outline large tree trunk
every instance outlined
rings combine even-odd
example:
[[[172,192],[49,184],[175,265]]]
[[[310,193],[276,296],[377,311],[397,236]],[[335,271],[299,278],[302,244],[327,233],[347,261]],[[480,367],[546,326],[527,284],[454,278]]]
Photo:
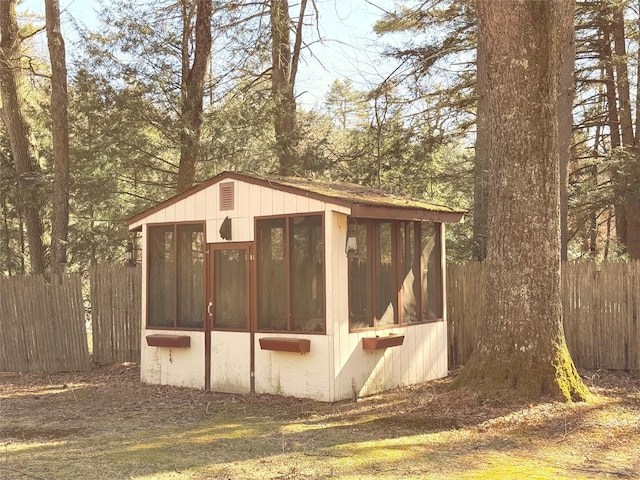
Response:
[[[180,144],[181,148],[177,187],[177,191],[181,192],[192,186],[195,180],[196,166],[200,153],[200,142],[203,110],[204,84],[212,44],[211,29],[212,0],[197,0],[196,10],[195,37],[195,48],[193,56],[193,64],[189,67],[189,43],[191,36],[191,22],[192,14],[190,1],[184,4],[183,23],[182,66],[182,94]]]
[[[482,262],[486,257],[487,223],[488,210],[487,197],[489,149],[490,139],[488,110],[487,77],[485,51],[486,47],[483,40],[479,38],[477,46],[477,60],[476,64],[477,78],[476,90],[477,98],[476,129],[475,154],[473,175],[474,179],[473,222],[472,259]]]
[[[29,128],[23,113],[22,104],[18,92],[18,84],[20,49],[20,40],[15,9],[15,0],[0,0],[0,95],[2,99],[1,115],[6,128],[17,176],[19,207],[23,214],[27,232],[31,273],[42,274],[45,270],[45,256],[42,235],[43,230],[40,206],[42,200],[41,175],[29,142]]]
[[[589,395],[575,368],[566,345],[562,323],[560,241],[560,172],[559,168],[557,90],[567,31],[573,27],[574,3],[568,0],[554,0],[499,2],[492,0],[478,0],[479,39],[486,44],[486,52],[490,123],[489,204],[485,295],[487,312],[479,342],[473,355],[458,381],[458,385],[471,385],[489,396],[528,399],[537,399],[544,396],[560,399],[584,399]]]
[[[297,143],[296,134],[296,104],[294,90],[302,40],[302,29],[307,0],[301,0],[300,9],[293,50],[291,49],[290,36],[290,29],[291,19],[289,13],[289,0],[270,0],[270,8],[272,47],[272,71],[271,75],[272,87],[272,96],[274,104],[274,127],[276,142],[276,152],[279,163],[279,173],[283,175],[292,175],[296,173],[297,162],[296,147]]]
[[[609,127],[611,150],[613,151],[621,147],[622,143],[620,131],[620,124],[617,105],[617,96],[615,82],[615,76],[613,64],[613,53],[611,47],[611,28],[608,20],[605,16],[601,15],[599,19],[602,36],[602,42],[600,54],[602,63],[604,66],[604,81],[605,93],[607,104],[607,122]],[[619,243],[625,246],[627,237],[627,221],[626,206],[624,200],[624,185],[622,185],[621,176],[615,168],[611,174],[613,184],[616,191],[616,196],[614,203],[616,234]]]
[[[69,212],[69,145],[67,75],[65,46],[60,27],[60,12],[58,0],[45,0],[47,39],[52,71],[51,90],[51,114],[54,174],[53,193],[53,203],[50,258],[52,274],[62,273],[67,261],[66,248],[68,240]]]

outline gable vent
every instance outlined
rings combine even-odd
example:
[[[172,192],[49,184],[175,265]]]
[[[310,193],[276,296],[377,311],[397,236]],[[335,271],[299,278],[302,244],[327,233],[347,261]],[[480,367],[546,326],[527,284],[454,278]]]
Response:
[[[234,182],[227,182],[219,184],[219,207],[220,211],[234,210]]]

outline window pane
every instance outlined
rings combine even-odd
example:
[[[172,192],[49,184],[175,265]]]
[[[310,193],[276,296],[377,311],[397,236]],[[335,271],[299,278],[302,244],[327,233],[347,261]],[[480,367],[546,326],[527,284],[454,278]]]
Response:
[[[292,330],[303,331],[324,331],[324,291],[323,258],[324,254],[323,243],[322,216],[293,217],[290,220],[290,237],[291,255],[290,264],[291,306]]]
[[[178,270],[177,297],[178,301],[177,320],[177,326],[185,328],[202,328],[204,324],[204,236],[202,225],[177,225],[178,239]]]
[[[373,327],[373,323],[371,291],[371,265],[369,257],[368,234],[370,223],[364,220],[358,220],[357,224],[350,228],[355,228],[357,241],[357,257],[348,257],[348,280],[349,300],[350,328],[355,329]]]
[[[157,226],[148,228],[148,261],[149,265],[148,288],[148,325],[159,327],[174,327],[175,287],[175,268],[174,235],[173,226]]]
[[[396,273],[396,266],[393,256],[393,245],[392,226],[391,221],[377,224],[377,235],[376,276],[375,280],[376,298],[376,325],[391,325],[398,322],[395,313],[395,306],[397,302]]]
[[[215,328],[246,329],[248,325],[247,305],[246,300],[247,261],[245,250],[231,249],[229,250],[216,250],[214,254],[214,322]]]
[[[423,320],[442,318],[442,282],[441,259],[441,252],[439,228],[436,224],[426,222],[422,222],[421,241],[422,290],[422,314]]]
[[[400,227],[401,233],[402,281],[401,289],[402,291],[402,319],[403,323],[409,323],[421,321],[421,315],[419,314],[420,284],[419,251],[417,250],[415,222],[402,222]]]
[[[285,259],[286,255],[285,233],[286,218],[259,220],[256,226],[256,233],[258,253],[257,258],[258,329],[266,330],[287,330],[287,288]]]

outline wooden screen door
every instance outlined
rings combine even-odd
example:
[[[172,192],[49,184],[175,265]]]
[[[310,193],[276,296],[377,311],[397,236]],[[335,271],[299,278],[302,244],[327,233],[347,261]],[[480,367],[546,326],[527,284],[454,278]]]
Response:
[[[250,333],[251,289],[251,274],[250,269],[251,243],[225,243],[223,244],[209,244],[208,252],[207,283],[207,316],[205,338],[205,390],[211,390],[211,374],[212,362],[211,353],[212,333],[215,337],[216,332],[230,331]],[[246,353],[252,357],[250,361],[253,365],[253,351]]]

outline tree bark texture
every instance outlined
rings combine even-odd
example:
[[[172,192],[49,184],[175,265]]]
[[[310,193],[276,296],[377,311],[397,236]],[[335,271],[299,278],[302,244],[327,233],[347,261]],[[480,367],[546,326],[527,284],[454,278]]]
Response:
[[[8,135],[17,177],[19,207],[23,215],[27,232],[31,273],[40,274],[45,273],[45,255],[42,237],[43,227],[41,215],[42,190],[40,170],[29,142],[29,127],[25,118],[18,90],[19,80],[19,64],[21,41],[19,34],[15,9],[15,0],[0,0],[0,94],[2,98],[1,114]]]
[[[565,32],[560,32],[567,36],[562,42],[564,49],[562,53],[558,93],[558,145],[560,164],[560,209],[561,231],[561,261],[566,262],[568,258],[568,170],[571,154],[573,123],[573,105],[575,93],[574,77],[576,48],[575,39],[575,28],[570,28]]]
[[[195,25],[195,44],[193,56],[193,63],[189,66],[189,44],[191,37],[191,24],[192,12],[190,0],[185,0],[183,17],[182,76],[182,87],[181,123],[180,142],[181,150],[178,175],[177,191],[181,192],[191,187],[195,180],[197,162],[200,154],[200,142],[203,112],[204,84],[212,43],[211,30],[212,0],[197,0],[195,11],[196,18]]]
[[[487,309],[483,330],[474,354],[458,380],[458,385],[467,385],[481,389],[489,396],[530,399],[546,396],[559,399],[584,399],[589,395],[575,368],[566,345],[562,325],[560,239],[560,168],[558,138],[558,89],[566,32],[573,27],[573,0],[508,1],[478,0],[479,41],[486,46],[487,86],[490,141],[488,197],[489,201],[485,296]]]
[[[296,114],[296,103],[294,90],[301,47],[303,22],[307,0],[302,0],[295,35],[293,52],[291,48],[290,28],[291,24],[288,0],[270,0],[270,7],[272,50],[272,70],[271,74],[272,88],[272,96],[274,104],[274,129],[276,141],[276,152],[279,164],[279,174],[288,176],[295,175],[297,165],[296,144],[296,129],[297,125]]]
[[[67,75],[65,45],[60,26],[60,9],[58,0],[45,0],[45,8],[47,39],[52,71],[51,88],[51,115],[54,175],[50,261],[52,274],[62,273],[67,260],[66,247],[68,240],[69,212],[69,143]]]
[[[472,259],[479,261],[485,261],[486,255],[488,200],[488,168],[490,136],[489,128],[487,82],[487,76],[485,52],[486,47],[483,40],[478,38],[476,68],[477,74],[476,93],[477,97],[475,153],[473,174],[474,180],[473,222]]]

